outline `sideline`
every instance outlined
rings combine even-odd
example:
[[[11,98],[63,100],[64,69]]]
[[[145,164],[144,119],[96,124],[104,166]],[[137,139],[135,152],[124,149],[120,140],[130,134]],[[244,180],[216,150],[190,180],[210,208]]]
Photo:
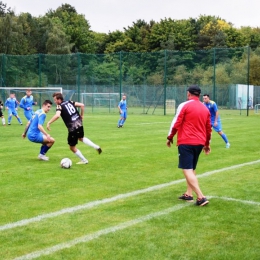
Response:
[[[106,198],[101,200],[98,200],[84,204],[62,209],[62,210],[50,213],[39,215],[35,217],[18,221],[0,226],[0,231],[2,231],[10,229],[27,225],[31,223],[38,222],[49,218],[53,218],[64,214],[73,213],[80,210],[90,209],[96,206],[112,202],[127,198],[146,193],[162,189],[176,184],[181,183],[187,181],[184,179],[179,179],[181,180],[176,180],[168,183],[152,186],[148,188],[135,191],[123,194],[120,194],[110,198]],[[260,159],[255,161],[249,162],[228,167],[203,173],[204,174],[197,175],[197,178],[201,178],[205,177],[221,172],[235,169],[249,165],[260,163]]]
[[[130,221],[124,222],[115,226],[100,230],[94,233],[90,234],[71,240],[67,242],[58,244],[54,246],[46,248],[42,250],[36,251],[16,258],[13,260],[28,260],[51,254],[64,249],[67,249],[80,243],[85,243],[100,237],[100,236],[115,232],[121,230],[125,229],[134,225],[136,225],[154,218],[169,214],[188,206],[193,205],[193,203],[186,203],[184,204],[176,205],[173,207],[157,212],[143,216],[139,218],[134,219]],[[212,196],[208,196],[208,198],[213,198],[220,199],[228,201],[232,201],[260,206],[260,202],[247,201],[238,199],[224,197]]]

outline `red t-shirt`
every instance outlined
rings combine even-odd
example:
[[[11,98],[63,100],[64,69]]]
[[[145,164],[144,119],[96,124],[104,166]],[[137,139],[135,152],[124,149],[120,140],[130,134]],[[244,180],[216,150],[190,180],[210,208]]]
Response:
[[[192,96],[188,101],[181,103],[178,107],[177,112],[172,122],[168,135],[167,139],[172,139],[177,132],[177,145],[183,144],[192,145],[199,145],[208,146],[211,138],[211,131],[210,112],[196,96]]]

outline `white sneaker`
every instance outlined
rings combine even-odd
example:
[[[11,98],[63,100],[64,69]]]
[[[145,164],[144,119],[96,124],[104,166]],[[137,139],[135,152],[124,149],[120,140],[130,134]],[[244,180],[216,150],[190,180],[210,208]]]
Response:
[[[49,157],[44,156],[46,155],[39,154],[38,157],[38,159],[45,161],[48,161],[49,159]]]
[[[75,164],[88,164],[88,163],[87,159],[86,161],[81,161]]]
[[[226,148],[230,148],[230,143],[226,143]]]

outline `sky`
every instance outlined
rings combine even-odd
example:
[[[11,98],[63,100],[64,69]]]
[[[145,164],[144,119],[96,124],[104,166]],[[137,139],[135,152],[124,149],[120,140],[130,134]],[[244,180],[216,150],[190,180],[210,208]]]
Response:
[[[133,25],[133,23],[140,19],[149,23],[152,20],[158,23],[161,19],[170,18],[176,20],[195,18],[199,18],[200,15],[209,15],[219,17],[233,24],[235,28],[240,28],[241,26],[260,27],[260,20],[259,16],[260,4],[260,0],[173,0],[63,0],[11,0],[1,2],[8,4],[7,7],[11,7],[17,15],[21,13],[27,12],[36,17],[45,15],[50,9],[55,10],[63,4],[69,4],[75,8],[78,14],[83,14],[88,21],[92,31],[106,33],[118,30],[123,31],[123,29]]]

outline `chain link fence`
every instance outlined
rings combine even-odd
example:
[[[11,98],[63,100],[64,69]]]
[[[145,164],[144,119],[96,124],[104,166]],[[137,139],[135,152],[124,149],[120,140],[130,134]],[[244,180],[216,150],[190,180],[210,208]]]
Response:
[[[73,94],[69,96],[75,101],[84,102],[89,113],[110,113],[117,112],[116,108],[122,94],[126,93],[130,113],[157,114],[161,115],[174,114],[177,106],[186,99],[186,91],[189,86],[195,84],[201,86],[202,92],[210,95],[220,108],[230,109],[245,113],[250,104],[250,109],[260,102],[260,88],[256,86],[249,86],[250,63],[251,51],[249,47],[230,49],[214,49],[198,51],[189,51],[185,52],[164,50],[159,52],[145,53],[130,53],[122,52],[110,54],[86,54],[78,53],[67,55],[50,55],[46,54],[30,55],[0,55],[0,99],[4,101],[7,97],[8,91],[3,91],[5,87],[14,88],[21,87],[28,88],[35,87],[41,89],[49,87],[59,87]]]

